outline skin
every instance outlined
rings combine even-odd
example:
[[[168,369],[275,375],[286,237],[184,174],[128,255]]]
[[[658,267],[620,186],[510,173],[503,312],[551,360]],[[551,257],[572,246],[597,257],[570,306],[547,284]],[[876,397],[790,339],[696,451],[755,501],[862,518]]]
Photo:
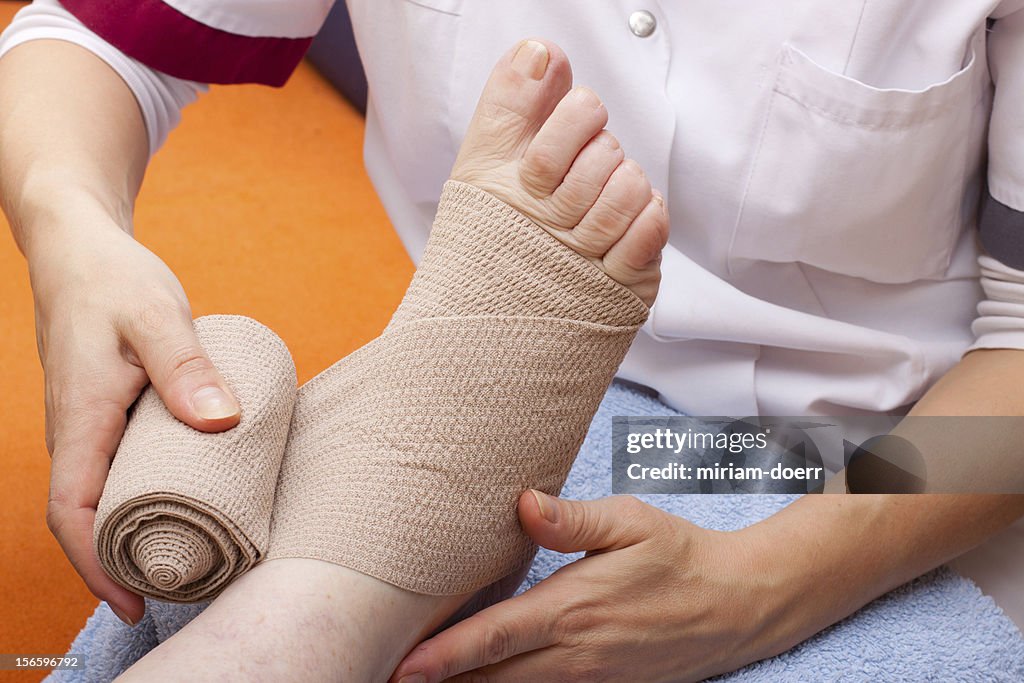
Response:
[[[889,589],[969,549],[1024,512],[1020,497],[972,496],[821,496],[804,498],[766,521],[740,532],[712,533],[627,499],[551,504],[561,515],[546,523],[536,498],[519,503],[524,528],[543,544],[559,549],[601,550],[537,587],[574,596],[589,608],[573,622],[546,604],[532,606],[521,597],[497,605],[418,647],[394,675],[434,680],[477,669],[474,680],[569,677],[594,672],[617,656],[656,680],[671,669],[697,678],[784,650]],[[191,336],[187,300],[167,267],[130,238],[132,208],[147,158],[140,114],[127,88],[103,63],[79,47],[40,40],[14,49],[0,61],[0,192],[17,241],[29,263],[47,391],[47,442],[53,465],[48,523],[90,589],[130,621],[141,617],[142,601],[114,585],[100,570],[91,547],[92,518],[108,464],[124,426],[124,410],[150,380],[177,417],[201,430],[230,429],[238,413],[204,421],[188,400],[197,388],[224,385]],[[241,579],[193,624],[145,659],[133,673],[162,672],[170,661],[222,663],[213,673],[239,676],[243,663],[225,656],[226,649],[201,651],[204,635],[230,642],[232,650],[272,659],[260,645],[294,645],[292,656],[273,659],[290,677],[318,678],[322,666],[353,681],[380,678],[460,600],[427,600],[323,562],[290,567],[266,563]],[[1024,378],[1024,354],[1016,351],[981,351],[970,354],[918,405],[918,412],[1023,414],[1018,388]],[[647,300],[656,286],[657,240],[645,234],[632,248],[621,234],[603,235],[611,245],[603,255],[586,254]],[[538,145],[533,171],[515,180],[523,192],[510,199],[582,252],[597,239],[573,245],[555,204],[540,201],[559,169]],[[716,602],[661,599],[629,604],[617,597],[639,571],[664,595],[681,580],[691,594],[729,596]],[[317,603],[334,622],[323,629],[338,636],[326,651],[308,647],[310,630],[286,621],[304,603]],[[669,660],[636,646],[636,636],[659,632],[663,624],[672,624],[670,642],[675,650],[700,649],[702,662]],[[489,165],[456,165],[456,176],[486,187]],[[849,590],[806,593],[807,586],[822,586],[841,570]],[[305,594],[288,592],[293,571],[309,579]],[[749,600],[752,572],[773,589]],[[563,56],[551,46],[546,79],[557,73]],[[110,286],[101,274],[122,273],[134,286]],[[661,211],[649,188],[639,215]],[[232,598],[258,592],[267,592],[267,604]],[[542,632],[550,643],[529,646],[532,631]],[[774,551],[782,543],[793,550],[780,559]],[[605,218],[587,227],[600,237]],[[639,177],[627,167],[622,177]]]

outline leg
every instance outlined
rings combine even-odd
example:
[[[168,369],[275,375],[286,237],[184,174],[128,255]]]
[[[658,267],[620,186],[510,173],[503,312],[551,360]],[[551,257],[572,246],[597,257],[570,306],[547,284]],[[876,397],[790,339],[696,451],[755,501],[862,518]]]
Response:
[[[603,129],[608,116],[596,95],[585,89],[568,90],[572,78],[564,55],[556,48],[529,41],[500,61],[486,88],[453,172],[454,179],[482,188],[520,210],[569,249],[575,250],[649,305],[655,296],[659,279],[658,257],[667,237],[667,219],[660,196],[653,193],[640,168],[624,156],[615,139]],[[232,678],[302,679],[384,680],[407,650],[461,606],[471,594],[428,596],[405,590],[344,567],[314,560],[276,559],[260,565],[229,588],[206,612],[134,667],[125,677],[147,680],[179,676],[188,669],[190,678],[217,680]]]
[[[318,560],[284,559],[262,563],[232,584],[196,619],[133,666],[118,680],[131,681],[191,680],[202,681],[315,681],[324,680],[369,681],[386,679],[403,655],[438,626],[443,613],[454,611],[461,601],[458,595],[442,599],[412,593],[347,568]]]

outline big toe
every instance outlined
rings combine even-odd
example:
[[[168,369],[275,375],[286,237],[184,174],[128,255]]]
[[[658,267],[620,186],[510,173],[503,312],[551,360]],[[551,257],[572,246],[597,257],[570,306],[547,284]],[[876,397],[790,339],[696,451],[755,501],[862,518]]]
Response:
[[[460,150],[452,176],[458,178],[470,179],[481,165],[514,161],[520,158],[540,128],[572,85],[572,73],[568,58],[559,47],[550,42],[538,39],[529,39],[521,42],[508,51],[496,64],[484,88]]]

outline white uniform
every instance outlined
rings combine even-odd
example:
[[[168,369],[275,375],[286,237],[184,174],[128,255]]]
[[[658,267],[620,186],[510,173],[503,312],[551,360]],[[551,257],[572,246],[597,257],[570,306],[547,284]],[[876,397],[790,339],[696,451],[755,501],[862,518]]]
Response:
[[[1024,105],[1024,0],[906,0],[902,2],[775,0],[605,1],[350,0],[349,9],[370,86],[365,153],[367,168],[397,231],[415,260],[423,250],[439,194],[488,73],[500,55],[522,37],[543,36],[562,46],[573,64],[576,82],[591,86],[606,102],[612,130],[669,201],[673,229],[663,264],[663,285],[650,321],[622,367],[621,375],[656,389],[667,403],[693,415],[830,415],[903,412],[968,349],[1024,347]],[[224,12],[204,12],[178,0],[177,9],[218,29],[250,36],[299,36],[330,3],[309,0],[292,5],[304,17],[275,34],[271,10],[246,18],[237,0],[222,0]],[[175,120],[175,110],[200,85],[156,74],[162,88],[132,86],[143,105],[154,150]],[[74,21],[52,0],[37,0],[36,14],[24,13],[25,29],[9,28],[0,50],[46,32],[39,25]],[[139,62],[111,55],[108,43],[82,26],[76,40],[109,60],[139,69]],[[1017,575],[1024,564],[1024,529],[998,540],[1000,550],[1016,547]],[[999,599],[1024,625],[1024,588]]]

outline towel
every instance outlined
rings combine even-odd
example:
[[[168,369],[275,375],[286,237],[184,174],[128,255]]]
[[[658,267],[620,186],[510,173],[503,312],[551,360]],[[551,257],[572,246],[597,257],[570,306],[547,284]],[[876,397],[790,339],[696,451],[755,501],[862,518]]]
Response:
[[[1002,611],[971,582],[942,567],[883,596],[842,621],[779,656],[759,662],[713,680],[740,683],[804,681],[884,682],[955,681],[1016,682],[1024,680],[1024,638]],[[47,680],[98,683],[112,680],[148,651],[173,634],[203,610],[205,604],[179,605],[148,600],[146,617],[134,628],[128,628],[102,602],[68,651],[87,655],[87,669],[55,671]],[[563,491],[564,497],[590,499],[611,494],[611,418],[616,415],[678,415],[646,390],[617,380],[606,394]],[[742,528],[773,514],[796,498],[791,495],[730,495],[640,496],[648,502],[703,526],[723,530]],[[576,557],[543,550],[537,555],[523,589],[528,588]]]

